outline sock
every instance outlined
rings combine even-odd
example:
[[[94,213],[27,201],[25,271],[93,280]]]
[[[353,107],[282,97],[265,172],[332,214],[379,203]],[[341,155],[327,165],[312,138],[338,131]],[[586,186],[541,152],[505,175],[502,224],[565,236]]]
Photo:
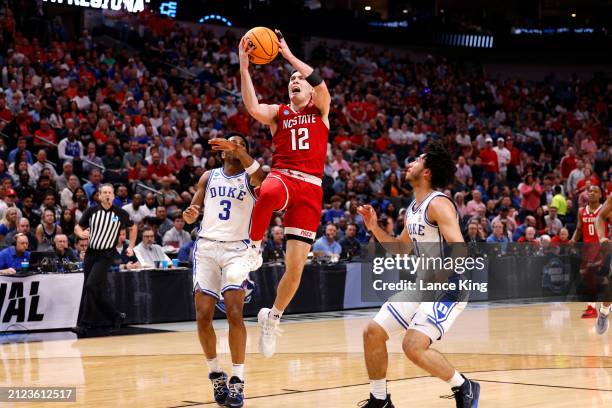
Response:
[[[236,376],[237,377],[242,381],[244,382],[244,364],[233,364],[232,367],[232,376]]]
[[[452,388],[456,387],[460,387],[465,381],[465,379],[456,369],[455,372],[453,376],[447,381],[451,387]]]
[[[273,320],[280,320],[282,316],[283,312],[283,311],[280,310],[273,306],[269,313],[269,317]]]
[[[606,316],[610,313],[610,306],[604,306],[603,303],[600,307],[599,312],[601,315]]]
[[[258,241],[251,241],[252,246],[258,251],[256,252],[260,252],[261,244],[262,241],[260,240]]]
[[[371,393],[374,397],[375,398],[379,400],[383,400],[383,401],[387,399],[387,391],[386,378],[382,378],[384,379],[376,380],[370,380]]]
[[[218,359],[215,357],[216,358],[206,360],[209,370],[210,373],[218,373],[222,372],[219,365]]]

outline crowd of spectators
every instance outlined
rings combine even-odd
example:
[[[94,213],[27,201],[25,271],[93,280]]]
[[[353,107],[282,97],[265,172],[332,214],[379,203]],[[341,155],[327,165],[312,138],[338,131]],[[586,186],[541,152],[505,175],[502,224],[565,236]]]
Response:
[[[74,226],[88,205],[95,205],[100,184],[109,181],[116,186],[115,204],[124,208],[146,237],[140,245],[152,252],[152,244],[174,247],[184,261],[190,260],[194,225],[185,226],[180,215],[190,202],[197,181],[204,171],[222,165],[219,155],[211,150],[207,140],[237,132],[247,135],[253,154],[266,169],[272,158],[270,131],[250,117],[240,99],[237,45],[239,38],[232,30],[218,37],[204,27],[194,30],[147,13],[134,18],[142,34],[141,53],[118,52],[98,45],[87,30],[67,37],[60,18],[53,21],[57,31],[47,39],[22,37],[9,7],[0,13],[0,242],[11,246],[16,231],[27,235],[31,250],[51,250],[58,234],[64,234],[78,255],[87,243],[75,238]],[[405,166],[420,154],[428,140],[441,139],[458,163],[455,180],[443,191],[457,203],[466,239],[475,241],[508,242],[536,240],[543,235],[568,240],[576,223],[577,208],[586,204],[586,192],[591,185],[600,186],[604,198],[611,192],[610,169],[612,152],[610,116],[612,89],[605,77],[595,76],[589,80],[550,76],[539,82],[488,77],[481,67],[431,56],[421,63],[391,50],[319,43],[307,60],[319,69],[332,94],[330,139],[323,183],[325,204],[314,254],[350,258],[358,253],[359,245],[371,241],[356,207],[367,202],[377,210],[381,226],[395,236],[403,229],[403,211],[412,199],[411,187],[405,180]],[[287,102],[287,82],[291,69],[280,56],[274,63],[250,69],[260,102],[272,103]],[[267,262],[282,258],[284,241],[281,216],[274,216],[264,249]],[[137,265],[138,259],[124,259],[124,264]]]

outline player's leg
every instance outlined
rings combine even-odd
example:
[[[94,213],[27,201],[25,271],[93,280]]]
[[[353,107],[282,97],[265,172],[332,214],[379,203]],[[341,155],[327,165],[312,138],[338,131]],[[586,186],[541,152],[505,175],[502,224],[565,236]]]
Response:
[[[250,238],[252,242],[252,246],[247,250],[247,255],[244,259],[247,263],[248,268],[252,271],[257,269],[262,265],[261,248],[261,242],[266,231],[270,223],[272,212],[285,209],[289,201],[289,193],[288,188],[282,176],[273,172],[263,182],[260,188],[259,195],[251,217],[251,221]]]
[[[609,316],[611,312],[612,298],[612,286],[610,281],[612,278],[612,255],[608,255],[605,260],[602,270],[604,274],[604,286],[602,295],[604,300],[601,304],[598,311],[598,316],[596,324],[596,330],[598,334],[602,335],[606,333],[609,327]]]
[[[390,338],[406,331],[409,326],[407,322],[417,309],[419,304],[415,302],[386,302],[381,308],[373,320],[368,323],[363,333],[363,340],[364,356],[370,384],[370,395],[364,407],[371,408],[393,407],[390,394],[387,391],[387,383],[386,376],[388,364],[388,355],[386,343]]]
[[[453,367],[440,352],[430,347],[433,342],[441,339],[444,333],[448,330],[465,307],[467,303],[439,302],[425,302],[420,305],[411,322],[402,344],[404,353],[413,363],[435,376],[447,382],[453,392],[458,408],[470,408],[477,406],[480,390],[479,384],[466,378]]]
[[[258,321],[262,328],[262,333],[259,344],[260,351],[265,357],[270,357],[274,354],[276,347],[276,338],[278,334],[278,325],[284,311],[294,296],[300,284],[304,266],[311,248],[321,216],[322,198],[322,191],[320,187],[303,181],[286,180],[292,198],[284,217],[285,233],[287,240],[285,260],[285,271],[278,285],[276,298],[272,309],[262,308],[258,315]]]
[[[194,276],[194,297],[198,337],[205,356],[209,372],[209,379],[213,386],[213,393],[215,401],[220,404],[224,404],[229,393],[227,385],[227,375],[220,367],[216,351],[216,336],[213,325],[213,319],[215,306],[220,296],[221,282],[221,269],[215,259],[208,255],[215,255],[216,251],[216,242],[199,239],[194,244],[193,260]]]
[[[107,273],[113,264],[113,259],[109,257],[100,256],[95,259],[92,265],[90,272],[85,285],[89,297],[92,310],[98,310],[109,319],[112,321],[112,330],[118,330],[125,319],[126,314],[118,311],[110,299],[109,295],[106,290],[107,280]]]
[[[242,290],[227,290],[223,294],[229,326],[229,343],[232,360],[232,374],[228,383],[229,393],[228,397],[226,401],[226,406],[234,408],[242,407],[244,403],[244,384],[245,380],[244,371],[247,333],[243,318],[243,311],[245,292]]]

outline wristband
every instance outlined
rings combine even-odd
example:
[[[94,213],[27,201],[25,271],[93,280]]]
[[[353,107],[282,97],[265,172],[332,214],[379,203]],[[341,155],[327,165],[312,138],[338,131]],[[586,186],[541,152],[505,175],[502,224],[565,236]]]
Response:
[[[245,170],[248,175],[252,175],[254,173],[260,168],[260,165],[255,159],[252,164],[249,167],[245,168]]]
[[[307,82],[313,87],[315,87],[322,83],[323,81],[322,77],[313,70],[313,71],[306,79]]]

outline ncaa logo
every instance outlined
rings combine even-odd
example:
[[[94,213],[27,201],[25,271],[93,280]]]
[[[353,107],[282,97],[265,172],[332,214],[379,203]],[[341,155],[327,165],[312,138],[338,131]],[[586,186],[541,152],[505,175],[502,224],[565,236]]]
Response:
[[[283,114],[286,116],[289,115],[289,110],[285,109],[287,110],[284,110]]]
[[[111,218],[111,222],[117,222],[119,220],[117,216],[116,215]]]

